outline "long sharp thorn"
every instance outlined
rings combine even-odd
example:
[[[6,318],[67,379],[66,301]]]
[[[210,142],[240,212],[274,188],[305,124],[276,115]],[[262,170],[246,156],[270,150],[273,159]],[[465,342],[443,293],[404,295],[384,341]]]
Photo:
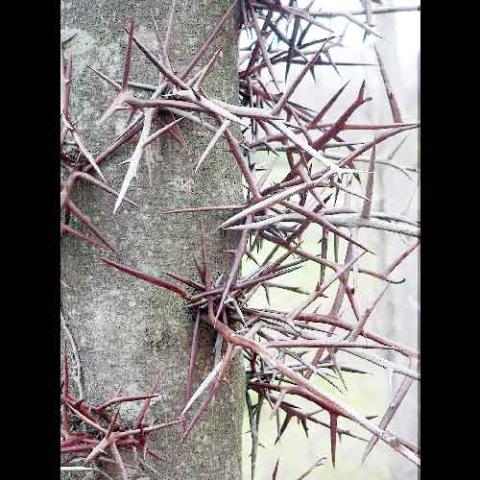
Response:
[[[82,140],[78,134],[75,130],[73,130],[72,135],[81,152],[83,155],[88,161],[99,175],[106,184],[107,182],[103,174],[98,166],[96,161],[92,154],[90,153],[84,144]]]
[[[192,389],[194,378],[194,373],[195,367],[198,351],[198,343],[200,327],[200,313],[198,310],[197,313],[195,323],[192,338],[192,342],[187,377],[185,393],[185,404],[187,405],[192,396]],[[184,433],[186,430],[186,425],[183,421],[183,427]]]
[[[155,392],[158,388],[160,383],[160,373],[156,377],[154,382],[151,388],[149,393],[148,398],[146,398],[144,403],[140,411],[135,420],[133,426],[133,430],[141,427],[144,418],[147,412],[150,405],[152,399],[151,395],[155,394]]]
[[[198,422],[207,409],[214,398],[223,379],[227,373],[235,350],[232,344],[228,342],[227,350],[221,363],[217,364],[220,368],[218,372],[218,376],[213,385],[208,395],[204,400],[194,418],[184,433],[181,441],[183,442],[197,422]]]
[[[296,17],[294,21],[294,25],[291,38],[290,37],[289,44],[289,48],[287,56],[287,60],[285,72],[285,81],[287,80],[288,74],[290,69],[292,56],[293,54],[294,48],[296,44],[296,39],[300,25],[300,18]]]
[[[351,82],[348,80],[334,95],[325,105],[314,118],[306,127],[308,129],[315,127],[322,120],[325,115],[343,92],[347,86]]]
[[[144,149],[144,144],[149,135],[152,122],[153,110],[155,109],[149,109],[145,115],[145,119],[139,141],[132,155],[129,160],[129,164],[127,172],[125,175],[121,188],[114,207],[114,215],[123,201],[130,184],[134,177],[136,177],[138,168]]]
[[[389,78],[379,51],[376,45],[374,45],[374,50],[377,58],[378,64],[381,74],[388,99],[392,115],[393,121],[396,123],[403,123],[403,121],[399,106],[397,100],[390,83]]]
[[[223,29],[225,24],[236,7],[238,0],[234,0],[227,10],[221,18],[216,26],[213,31],[209,34],[207,38],[180,76],[181,79],[185,79],[195,66],[199,60],[209,47],[218,35]]]
[[[125,465],[117,447],[117,446],[114,440],[110,446],[110,448],[117,464],[119,468],[122,480],[129,480]]]
[[[231,122],[230,120],[224,120],[212,139],[210,141],[195,167],[194,174],[196,174],[204,162],[206,158],[217,142],[224,133],[226,129],[230,126]]]
[[[277,476],[279,467],[279,463],[280,459],[277,459],[272,475],[272,479],[270,480],[277,480]]]
[[[413,382],[413,379],[406,377],[405,378],[393,398],[386,412],[379,423],[379,427],[385,430],[388,426],[409,390]],[[366,448],[362,458],[362,464],[365,462],[368,456],[378,441],[378,436],[373,435]]]
[[[258,25],[258,21],[257,16],[251,3],[250,0],[246,0],[250,9],[250,11],[252,18],[252,23],[257,36],[257,40],[262,53],[262,55],[267,66],[267,68],[276,87],[279,92],[281,91],[280,87],[273,69],[273,66],[264,41],[262,34]]]
[[[164,280],[144,273],[116,262],[103,257],[99,257],[103,262],[123,272],[127,273],[136,277],[140,279],[169,290],[177,294],[185,299],[189,299],[190,295],[186,291],[175,285],[169,282]]]
[[[286,429],[292,418],[292,414],[288,413],[287,414],[282,425],[275,441],[274,444],[276,444],[280,441],[281,437]]]
[[[103,182],[85,172],[80,172],[76,171],[73,175],[77,178],[87,181],[98,187],[111,195],[118,196],[118,192]],[[140,207],[137,203],[125,197],[124,201],[135,207]]]
[[[320,55],[322,51],[323,46],[314,54],[297,75],[294,80],[285,91],[275,107],[272,111],[272,115],[278,115],[290,97],[294,92],[307,72],[308,72],[310,68],[316,61]]]
[[[88,68],[105,81],[111,86],[118,92],[122,91],[122,86],[101,72],[97,70],[93,67],[92,66],[88,66]]]
[[[125,57],[125,62],[123,76],[121,89],[124,93],[128,87],[128,83],[130,72],[131,61],[132,51],[132,44],[134,28],[135,26],[133,18],[129,23],[128,32],[128,36],[127,47]]]
[[[180,118],[175,120],[161,128],[152,134],[148,137],[147,137],[143,143],[143,147],[145,147],[151,143],[160,136],[165,133],[168,132],[174,127],[182,120],[185,118],[183,117]]]
[[[102,243],[101,243],[95,238],[90,237],[66,224],[62,223],[61,226],[61,235],[70,234],[88,242],[97,247],[101,248],[105,250],[110,250]]]
[[[248,235],[248,231],[246,230],[241,233],[241,234],[235,253],[235,257],[226,283],[224,288],[218,309],[215,317],[218,319],[223,309],[224,304],[230,291],[230,289],[235,279],[241,264],[241,261],[247,247]],[[253,217],[249,216],[246,221],[246,224],[250,222]]]
[[[365,194],[366,198],[363,204],[361,215],[362,218],[369,219],[371,214],[372,208],[373,192],[375,171],[376,149],[376,142],[374,142],[372,149],[371,156],[369,164],[369,173],[366,188]]]
[[[99,231],[91,222],[89,218],[79,210],[74,203],[70,199],[66,205],[69,211],[79,219],[85,226],[87,228],[111,251],[116,252],[114,248],[103,236]]]

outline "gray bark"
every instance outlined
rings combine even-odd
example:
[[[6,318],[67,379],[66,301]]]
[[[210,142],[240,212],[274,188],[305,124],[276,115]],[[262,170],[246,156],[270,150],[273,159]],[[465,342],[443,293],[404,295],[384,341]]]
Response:
[[[193,320],[183,301],[168,292],[110,268],[99,260],[99,251],[82,241],[68,237],[62,240],[62,276],[71,288],[62,291],[62,309],[77,346],[83,374],[82,380],[85,397],[88,401],[101,402],[114,396],[120,386],[123,394],[139,394],[149,389],[157,373],[161,375],[160,396],[152,402],[150,421],[162,422],[175,419],[183,409],[185,384],[193,325]],[[143,157],[138,174],[127,194],[140,208],[123,207],[113,216],[113,198],[87,187],[75,191],[75,201],[118,250],[118,254],[109,257],[157,277],[168,269],[193,279],[196,275],[192,254],[200,255],[199,215],[188,214],[171,216],[159,214],[159,210],[179,206],[196,206],[239,202],[241,198],[241,177],[222,140],[211,153],[205,165],[194,179],[193,170],[211,135],[186,122],[180,124],[191,154],[169,139],[155,142],[150,150],[151,179]],[[117,81],[121,79],[126,39],[125,28],[132,17],[136,22],[136,35],[158,53],[152,18],[153,14],[161,35],[165,33],[171,2],[166,0],[127,1],[119,0],[63,0],[61,13],[62,35],[77,34],[68,44],[67,54],[74,54],[73,118],[80,121],[79,127],[88,148],[97,155],[122,127],[116,116],[100,127],[95,123],[112,101],[116,93],[86,67],[90,64]],[[182,430],[177,426],[161,430],[152,438],[152,448],[160,452],[166,461],[149,460],[162,476],[145,473],[131,478],[237,480],[241,478],[241,435],[244,393],[243,369],[238,358],[213,405],[186,442],[179,444]],[[181,71],[230,4],[229,0],[177,0],[169,57],[176,71]],[[203,61],[203,66],[216,48],[223,46],[223,54],[204,85],[208,94],[231,103],[238,102],[236,65],[237,51],[235,32],[236,13]],[[227,237],[216,228],[229,214],[204,215],[206,229],[209,234],[214,275],[229,270],[230,258],[224,251],[234,246],[235,237]],[[215,337],[213,331],[205,327],[202,332],[195,388],[213,367]],[[158,74],[135,47],[131,81],[157,84]],[[118,166],[132,151],[126,148],[104,164],[103,172],[114,188],[119,189],[127,165]],[[136,415],[137,409],[125,403],[120,413],[127,419]]]

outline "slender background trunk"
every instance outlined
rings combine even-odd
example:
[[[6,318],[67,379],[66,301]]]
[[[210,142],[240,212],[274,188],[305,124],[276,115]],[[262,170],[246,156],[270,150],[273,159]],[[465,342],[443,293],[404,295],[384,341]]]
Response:
[[[386,298],[386,302],[378,312],[378,319],[381,315],[388,320],[382,332],[388,337],[418,349],[419,345],[419,252],[414,252],[396,271],[397,277],[407,279],[406,283],[393,287]],[[418,202],[413,201],[408,212],[403,211],[416,187],[415,182],[409,182],[404,179],[400,180],[390,171],[382,170],[381,187],[383,191],[383,210],[418,218]],[[411,442],[419,443],[419,383],[414,382],[391,424],[391,429]],[[398,63],[394,48],[385,48],[381,50],[385,64],[389,70],[392,82],[396,81],[395,88],[406,121],[413,121],[418,118],[416,104],[418,104],[418,85],[413,93],[407,81],[401,82],[402,75],[396,67]],[[419,469],[399,455],[392,457],[390,468],[393,480],[414,480],[419,478]],[[418,167],[418,158],[417,143],[410,138],[397,154],[395,163],[414,167]],[[393,237],[383,232],[380,236],[380,243],[383,247],[383,254],[386,259],[396,258],[406,246]],[[404,379],[399,375],[394,375],[392,385],[395,392]],[[391,25],[392,40],[396,29]],[[384,31],[388,31],[388,22]],[[394,19],[389,19],[394,24]]]
[[[149,389],[158,373],[161,377],[160,396],[154,400],[150,420],[167,421],[177,417],[184,407],[184,390],[194,320],[182,301],[167,292],[110,268],[99,260],[99,252],[84,242],[68,237],[62,241],[62,276],[71,288],[62,291],[62,310],[79,352],[85,399],[101,402],[116,395],[118,387],[125,394],[139,394]],[[170,216],[159,214],[159,210],[176,206],[196,206],[220,203],[235,203],[241,200],[241,177],[230,155],[225,154],[226,144],[220,141],[210,155],[206,164],[194,180],[193,169],[211,136],[185,121],[180,127],[188,145],[188,152],[169,139],[154,143],[148,155],[150,170],[143,157],[138,177],[126,195],[140,204],[140,208],[123,207],[113,216],[113,198],[87,188],[76,192],[74,199],[118,250],[118,255],[108,254],[113,259],[159,277],[167,269],[192,278],[196,275],[192,255],[200,253],[199,217],[190,214]],[[63,0],[62,5],[62,36],[78,33],[67,45],[66,55],[74,54],[74,71],[72,117],[76,120],[89,149],[96,155],[124,126],[116,115],[100,127],[95,124],[116,94],[86,66],[93,66],[117,81],[121,79],[126,40],[125,28],[132,17],[136,23],[136,35],[154,51],[159,52],[152,18],[164,38],[171,2],[167,0],[128,1],[108,0],[93,2],[86,0]],[[177,425],[160,431],[155,435],[152,447],[161,453],[166,461],[151,461],[162,477],[143,474],[133,478],[236,480],[241,478],[241,433],[244,393],[243,371],[238,358],[213,406],[186,442],[180,445],[181,430]],[[169,57],[175,71],[181,71],[228,7],[231,0],[189,0],[176,2]],[[236,12],[201,64],[203,66],[217,47],[224,47],[216,68],[205,83],[206,93],[231,103],[237,103],[237,50],[235,28],[239,16]],[[228,238],[216,229],[224,214],[205,216],[206,231],[210,234],[214,275],[228,269],[230,259],[224,251],[234,246],[234,238]],[[213,366],[215,337],[206,327],[202,332],[196,387]],[[159,75],[134,46],[131,80],[157,85]],[[127,148],[108,161],[102,170],[113,188],[119,189],[127,166],[118,164],[132,152]],[[126,403],[120,413],[127,418],[138,412]]]
[[[397,268],[394,279],[408,279],[404,284],[392,286],[377,310],[377,314],[372,320],[372,324],[385,336],[419,349],[419,259],[418,252],[414,252]],[[419,89],[418,79],[401,56],[402,27],[400,23],[401,17],[394,15],[378,15],[376,19],[377,29],[385,40],[377,44],[405,122],[418,120]],[[376,182],[380,211],[387,211],[418,218],[418,193],[413,199],[405,212],[405,208],[414,193],[417,185],[391,169],[376,168]],[[419,383],[414,382],[390,425],[391,430],[413,443],[417,444],[419,435]],[[407,246],[397,238],[388,233],[380,231],[370,234],[377,236],[379,269],[398,257]],[[418,133],[409,131],[409,138],[395,156],[394,163],[419,168]],[[419,469],[399,455],[390,455],[389,467],[392,480],[416,480],[419,475]],[[385,107],[371,110],[372,120],[379,123],[392,121],[391,113],[389,109],[382,79],[379,72],[376,77],[377,82],[372,86],[384,102]],[[379,148],[380,155],[385,156],[390,153],[398,139],[388,145]],[[393,393],[398,389],[403,379],[400,375],[393,375],[392,382]],[[402,361],[394,352],[390,352],[392,361]],[[391,1],[385,1],[385,6],[393,6]],[[412,21],[410,28],[416,27]]]

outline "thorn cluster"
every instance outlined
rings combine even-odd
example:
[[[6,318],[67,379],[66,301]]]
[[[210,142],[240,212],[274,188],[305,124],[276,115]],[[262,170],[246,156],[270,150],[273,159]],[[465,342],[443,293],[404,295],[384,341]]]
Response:
[[[161,459],[160,455],[148,446],[148,439],[154,432],[181,423],[179,419],[159,424],[145,424],[145,418],[150,406],[151,400],[157,396],[154,392],[159,388],[159,376],[148,394],[132,396],[118,396],[107,401],[100,405],[92,405],[82,399],[78,399],[70,390],[70,377],[67,356],[65,351],[63,377],[61,381],[61,418],[60,449],[65,465],[80,461],[91,463],[99,462],[116,464],[123,480],[128,480],[128,470],[136,469],[136,465],[130,464],[123,459],[121,452],[127,450],[135,453],[134,458],[141,454],[145,463],[147,457]],[[123,403],[144,401],[136,418],[131,425],[122,424],[120,417],[120,409]]]
[[[386,429],[413,381],[419,380],[418,351],[365,329],[367,321],[390,286],[399,282],[389,276],[419,245],[420,226],[418,220],[374,210],[374,173],[379,166],[394,168],[411,179],[416,170],[392,163],[397,147],[387,159],[377,159],[378,145],[393,137],[402,137],[420,124],[404,121],[377,47],[374,51],[389,101],[393,122],[381,125],[352,123],[351,116],[370,101],[365,81],[351,94],[346,82],[318,112],[291,99],[308,73],[315,79],[315,69],[362,65],[354,62],[334,62],[332,51],[342,47],[344,32],[338,36],[322,19],[334,17],[336,12],[313,11],[313,0],[307,8],[300,8],[295,1],[235,0],[183,71],[174,74],[168,55],[169,28],[157,56],[136,37],[134,21],[129,23],[122,83],[92,69],[116,93],[113,102],[99,120],[103,122],[120,110],[130,110],[128,126],[105,151],[94,157],[85,145],[69,113],[72,59],[62,66],[62,102],[61,163],[68,175],[61,188],[61,205],[66,215],[61,227],[62,234],[75,235],[106,251],[116,250],[73,202],[71,193],[79,180],[117,197],[113,213],[125,202],[136,205],[125,196],[137,173],[146,147],[161,135],[170,135],[184,148],[188,148],[180,128],[187,122],[194,122],[213,135],[207,147],[199,155],[194,174],[205,165],[214,146],[223,138],[245,181],[245,201],[239,204],[165,210],[163,214],[225,210],[233,213],[219,228],[239,231],[230,270],[218,278],[212,278],[208,239],[202,234],[202,261],[197,279],[184,278],[180,273],[165,272],[166,279],[151,276],[102,256],[107,265],[179,295],[190,307],[195,324],[185,391],[185,406],[180,419],[158,426],[143,427],[143,417],[129,429],[118,424],[118,413],[106,414],[107,407],[94,407],[73,398],[68,391],[67,367],[62,389],[62,453],[75,452],[89,459],[106,459],[105,449],[110,448],[114,460],[125,473],[118,448],[131,445],[151,453],[145,442],[146,433],[180,422],[186,437],[214,400],[236,355],[244,355],[248,381],[247,401],[252,437],[252,478],[255,471],[260,407],[269,405],[273,415],[285,414],[278,431],[278,442],[293,417],[298,419],[308,436],[308,424],[321,425],[330,429],[331,459],[334,464],[337,436],[348,435],[368,443],[364,460],[379,439],[414,463],[419,464],[418,449]],[[346,387],[343,372],[363,374],[361,369],[341,363],[337,358],[338,351],[406,377],[379,425],[319,385],[318,378],[342,392]],[[241,33],[252,41],[241,53],[239,68],[240,106],[209,97],[201,86],[219,58],[220,49],[208,55],[213,43],[236,8],[241,8]],[[361,264],[373,251],[358,238],[362,229],[383,230],[403,239],[408,245],[403,254],[379,273]],[[193,393],[199,324],[208,324],[221,338],[225,347],[220,361]],[[109,156],[131,140],[136,142],[120,192],[110,187],[99,167]],[[135,50],[144,55],[161,75],[158,86],[139,86],[152,92],[148,100],[134,94],[139,84],[130,79],[131,58]],[[273,289],[287,289],[303,298],[288,311],[252,308],[248,302],[258,289],[264,290],[268,300]],[[320,273],[309,290],[279,283],[282,277],[302,267],[306,261],[318,264]],[[374,14],[392,13],[396,9],[374,8],[366,0],[363,22],[357,12],[338,12],[367,35],[379,37],[373,25]],[[359,274],[384,284],[380,294],[369,306],[361,307],[355,287]],[[354,421],[372,435],[370,441],[337,425],[339,417]],[[308,250],[303,241],[306,231],[320,227],[320,252]],[[73,433],[68,428],[72,414],[95,429],[95,434]],[[326,121],[328,113],[341,96],[351,95],[348,107],[336,118]],[[288,161],[289,171],[280,181],[270,181],[275,162],[283,157]],[[408,366],[385,359],[380,352],[393,349],[407,360]],[[362,143],[347,141],[349,130],[365,131],[367,136]],[[357,322],[345,322],[340,311],[345,299]],[[72,214],[84,225],[87,234],[71,227],[67,221]],[[260,151],[271,163],[264,168],[251,160]],[[312,404],[316,411],[308,413],[294,402],[300,398]],[[244,128],[241,142],[229,130],[235,123]],[[189,424],[186,415],[201,396],[203,400]],[[248,275],[241,277],[241,265],[250,262],[256,266]],[[327,312],[317,313],[329,296],[335,299]],[[108,402],[108,406],[141,399],[124,397]],[[278,78],[278,64],[285,64],[285,81]],[[327,423],[316,416],[322,410],[331,418]],[[270,246],[270,251],[262,261],[257,256]],[[146,413],[151,395],[143,397]],[[358,164],[368,164],[368,171],[358,169]],[[278,461],[271,478],[277,478]],[[340,154],[327,153],[334,147]]]

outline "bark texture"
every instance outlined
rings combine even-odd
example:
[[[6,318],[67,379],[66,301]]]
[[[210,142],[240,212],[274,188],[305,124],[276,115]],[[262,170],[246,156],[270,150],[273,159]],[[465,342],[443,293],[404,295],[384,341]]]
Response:
[[[182,300],[155,286],[142,282],[108,267],[99,260],[99,252],[84,242],[69,237],[62,240],[62,276],[71,288],[62,291],[62,308],[65,320],[76,342],[81,363],[84,397],[90,401],[101,402],[116,395],[118,387],[125,394],[137,394],[150,388],[158,372],[161,376],[160,396],[153,401],[150,420],[160,422],[175,419],[183,409],[185,383],[194,321]],[[190,151],[184,150],[170,139],[155,142],[148,153],[149,170],[143,157],[139,173],[126,196],[139,203],[140,208],[123,207],[113,216],[114,198],[86,187],[76,192],[74,199],[118,250],[118,255],[108,254],[110,258],[159,277],[167,269],[192,278],[196,276],[192,253],[200,253],[199,214],[161,215],[159,210],[172,207],[235,203],[241,200],[241,177],[224,141],[219,142],[195,179],[192,170],[212,135],[186,121],[180,125]],[[97,155],[124,125],[115,117],[100,127],[95,124],[116,94],[86,67],[90,64],[117,81],[121,79],[126,40],[125,28],[132,17],[136,22],[136,36],[158,53],[152,17],[154,17],[161,35],[165,33],[171,2],[167,0],[126,1],[120,0],[63,0],[62,5],[62,36],[76,35],[67,45],[66,54],[74,54],[74,73],[72,114],[89,149]],[[158,432],[154,438],[153,448],[160,452],[166,461],[150,460],[161,476],[146,472],[131,478],[235,480],[241,479],[241,436],[244,388],[243,369],[238,358],[212,407],[185,443],[179,444],[181,429],[175,426]],[[181,71],[229,6],[230,0],[177,0],[169,56],[175,71]],[[239,15],[235,13],[202,62],[202,67],[216,48],[223,47],[222,56],[204,84],[206,93],[231,103],[238,102],[236,65],[237,55],[235,27]],[[211,240],[210,245],[214,275],[229,270],[230,259],[225,250],[233,247],[235,238],[224,235],[215,228],[228,214],[205,215],[205,224]],[[212,331],[203,328],[194,389],[213,366],[215,337]],[[134,46],[131,80],[157,85],[159,75]],[[112,187],[119,189],[127,167],[118,163],[128,158],[131,150],[123,148],[119,154],[107,161],[102,170]],[[126,403],[120,412],[126,417],[136,415],[138,410]]]

